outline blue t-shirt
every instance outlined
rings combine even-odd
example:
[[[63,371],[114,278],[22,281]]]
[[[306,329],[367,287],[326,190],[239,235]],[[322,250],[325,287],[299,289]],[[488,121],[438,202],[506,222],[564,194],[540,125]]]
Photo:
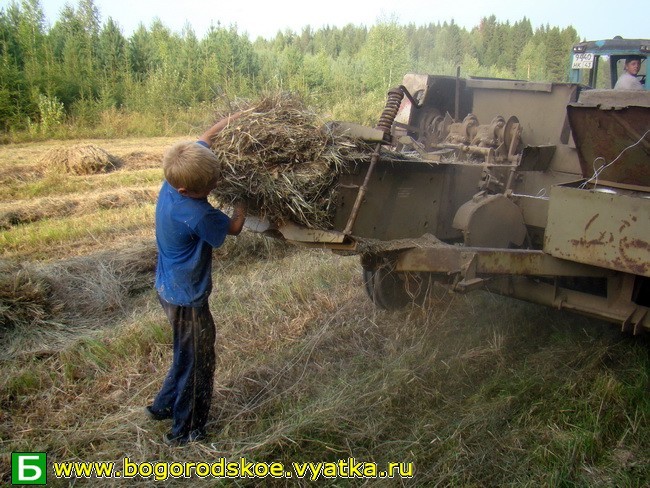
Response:
[[[196,199],[182,195],[165,180],[159,193],[155,219],[158,257],[155,286],[162,299],[171,304],[183,306],[200,306],[206,302],[212,289],[211,269],[212,261],[212,249],[222,245],[227,235],[230,223],[229,217],[219,210],[214,208],[206,199]]]

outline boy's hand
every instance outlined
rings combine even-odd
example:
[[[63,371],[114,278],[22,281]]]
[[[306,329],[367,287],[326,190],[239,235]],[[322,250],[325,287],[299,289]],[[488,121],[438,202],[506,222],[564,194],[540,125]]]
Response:
[[[240,199],[233,203],[234,214],[235,213],[240,213],[244,215],[246,215],[248,207],[248,201],[244,199]]]
[[[223,118],[217,122],[209,128],[200,136],[199,140],[204,142],[211,146],[213,138],[231,122],[235,120],[241,116],[245,111],[239,111]]]
[[[238,235],[241,231],[243,227],[245,221],[247,209],[247,202],[244,200],[239,200],[233,203],[233,213],[230,219],[230,225],[228,234],[233,235]]]

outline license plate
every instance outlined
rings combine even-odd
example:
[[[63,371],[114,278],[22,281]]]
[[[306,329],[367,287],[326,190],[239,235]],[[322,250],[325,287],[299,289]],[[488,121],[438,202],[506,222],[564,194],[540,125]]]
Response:
[[[573,56],[572,69],[590,69],[593,67],[594,53],[575,53]]]

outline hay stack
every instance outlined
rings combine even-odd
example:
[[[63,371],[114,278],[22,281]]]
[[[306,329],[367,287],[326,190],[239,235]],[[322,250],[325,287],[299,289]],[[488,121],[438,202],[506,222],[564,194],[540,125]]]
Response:
[[[121,163],[120,159],[107,153],[104,149],[91,144],[81,144],[68,147],[55,148],[50,151],[42,158],[41,163],[45,171],[71,174],[76,175],[89,175],[109,172],[117,168]]]
[[[323,122],[298,96],[286,93],[282,93],[262,98],[259,102],[249,105],[244,114],[219,133],[213,142],[212,149],[223,161],[221,182],[214,193],[220,201],[227,204],[244,197],[249,203],[249,212],[266,217],[271,221],[280,223],[290,221],[312,228],[331,228],[334,206],[332,201],[338,175],[344,166],[349,163],[350,154],[356,147],[356,143],[348,138],[327,130]]]

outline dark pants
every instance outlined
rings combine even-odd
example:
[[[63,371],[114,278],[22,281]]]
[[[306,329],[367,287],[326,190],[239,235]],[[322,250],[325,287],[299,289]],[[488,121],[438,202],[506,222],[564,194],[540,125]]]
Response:
[[[155,413],[173,415],[172,437],[187,438],[203,433],[208,416],[212,397],[215,366],[215,343],[216,335],[214,322],[207,303],[199,307],[184,307],[170,304],[159,298],[173,330],[173,362],[160,390],[151,408]]]

